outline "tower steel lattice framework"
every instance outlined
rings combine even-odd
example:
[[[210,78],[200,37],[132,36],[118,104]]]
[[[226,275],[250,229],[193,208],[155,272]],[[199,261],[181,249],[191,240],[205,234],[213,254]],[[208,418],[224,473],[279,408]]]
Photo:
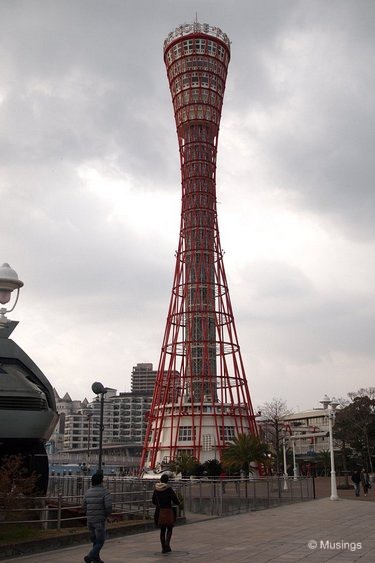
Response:
[[[241,433],[258,434],[239,345],[224,267],[217,217],[216,194],[216,163],[219,128],[228,65],[230,58],[230,40],[219,28],[197,23],[180,26],[170,33],[164,43],[164,56],[172,98],[179,146],[182,182],[182,203],[180,232],[172,292],[151,408],[149,413],[141,467],[154,468],[175,459],[183,453],[193,456],[202,463],[209,459],[221,459],[221,452],[226,443]]]

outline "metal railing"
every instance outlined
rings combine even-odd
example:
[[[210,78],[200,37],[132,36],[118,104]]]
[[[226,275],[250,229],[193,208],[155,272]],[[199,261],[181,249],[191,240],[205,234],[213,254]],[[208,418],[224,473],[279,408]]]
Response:
[[[315,496],[312,478],[262,478],[258,479],[241,479],[233,480],[229,479],[205,481],[206,480],[188,481],[184,487],[184,504],[186,512],[223,516],[264,509],[291,503],[312,500]]]
[[[262,478],[260,479],[191,479],[175,480],[170,483],[183,502],[178,514],[192,513],[215,516],[223,516],[274,507],[280,505],[314,499],[313,478]],[[40,527],[44,529],[58,529],[72,527],[83,527],[86,523],[86,517],[83,511],[82,503],[84,494],[91,484],[90,477],[64,476],[66,477],[50,477],[49,488],[46,497],[28,497],[23,504],[20,498],[8,508],[1,507],[0,498],[0,525],[21,524]],[[105,477],[104,486],[111,492],[113,501],[113,513],[111,517],[112,522],[152,520],[154,511],[152,496],[155,482],[151,480],[144,480],[132,478]]]

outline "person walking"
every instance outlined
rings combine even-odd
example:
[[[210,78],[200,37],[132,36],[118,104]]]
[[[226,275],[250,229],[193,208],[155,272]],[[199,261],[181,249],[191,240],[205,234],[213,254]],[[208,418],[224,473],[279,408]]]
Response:
[[[100,558],[100,551],[104,544],[106,532],[106,520],[112,511],[112,501],[111,494],[107,491],[103,485],[103,472],[97,472],[92,476],[91,481],[92,485],[84,495],[83,505],[87,518],[87,523],[90,535],[90,539],[93,545],[91,550],[84,558],[85,563],[104,563]]]
[[[222,493],[224,494],[226,491],[226,484],[225,480],[227,476],[225,471],[223,469],[220,474],[220,478],[222,486]]]
[[[360,491],[361,475],[358,469],[355,469],[352,474],[351,480],[352,480],[355,490],[355,496],[359,497],[360,495]]]
[[[176,494],[172,488],[168,483],[170,478],[168,476],[165,472],[160,478],[160,482],[156,483],[153,493],[152,499],[152,503],[156,506],[154,518],[155,523],[160,529],[160,540],[162,548],[162,553],[166,553],[171,552],[170,543],[175,522],[176,516],[174,509],[172,507],[172,503],[177,506],[181,504]]]
[[[361,472],[361,481],[365,497],[367,495],[369,488],[371,488],[369,476],[368,472],[363,468]]]

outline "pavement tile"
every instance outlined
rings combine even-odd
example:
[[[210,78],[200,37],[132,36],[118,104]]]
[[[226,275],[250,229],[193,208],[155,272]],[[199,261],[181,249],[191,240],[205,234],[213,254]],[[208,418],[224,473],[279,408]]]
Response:
[[[210,563],[214,562],[237,563],[272,563],[276,562],[299,563],[327,562],[342,563],[354,562],[367,563],[375,563],[375,532],[374,521],[375,507],[373,503],[342,500],[335,502],[326,498],[292,505],[286,505],[262,511],[200,521],[194,516],[191,525],[187,514],[188,524],[175,528],[172,540],[172,553],[165,555],[160,553],[158,534],[156,530],[106,541],[101,554],[105,563],[184,563],[189,562]],[[34,563],[74,563],[82,561],[89,548],[89,544],[15,559],[9,559],[5,562]],[[320,542],[361,542],[362,548],[355,551],[348,549],[322,549]],[[308,541],[315,541],[313,548],[309,548]]]

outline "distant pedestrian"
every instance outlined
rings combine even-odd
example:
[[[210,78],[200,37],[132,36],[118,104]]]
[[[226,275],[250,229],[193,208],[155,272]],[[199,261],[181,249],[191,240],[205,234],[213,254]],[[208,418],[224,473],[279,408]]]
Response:
[[[226,491],[226,484],[225,480],[227,477],[226,473],[223,469],[220,474],[220,478],[222,485],[222,493],[225,493]]]
[[[359,497],[360,495],[361,474],[358,469],[355,469],[352,474],[351,479],[353,483],[355,490],[355,496]]]
[[[163,474],[160,479],[160,482],[156,483],[155,486],[152,498],[152,503],[156,506],[154,518],[155,523],[160,529],[160,540],[162,548],[162,553],[166,553],[171,552],[170,542],[176,518],[176,513],[172,507],[172,503],[177,506],[181,503],[180,502],[176,494],[170,485],[168,484],[169,478],[167,474]]]
[[[367,496],[368,491],[371,486],[368,472],[363,468],[361,472],[361,481],[365,497],[366,496]]]
[[[87,523],[89,530],[90,536],[93,546],[89,553],[84,558],[85,563],[103,563],[100,557],[100,551],[104,544],[106,533],[106,520],[112,511],[112,501],[111,494],[103,487],[103,475],[100,471],[92,476],[91,481],[92,485],[85,494],[83,504],[87,517]]]

